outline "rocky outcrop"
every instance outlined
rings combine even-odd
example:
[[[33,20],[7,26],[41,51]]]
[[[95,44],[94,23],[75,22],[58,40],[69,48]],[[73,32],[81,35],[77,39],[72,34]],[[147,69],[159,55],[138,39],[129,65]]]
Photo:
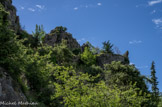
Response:
[[[110,54],[105,53],[98,55],[96,59],[97,61],[97,65],[102,66],[100,67],[104,67],[104,64],[109,64],[113,61],[119,61],[123,63],[125,63],[125,57],[120,55],[114,54]]]
[[[16,33],[21,30],[19,19],[19,16],[16,15],[16,9],[12,4],[12,0],[0,0],[0,2],[4,7],[7,12],[9,12],[8,20],[9,18],[10,21],[11,26],[10,24],[10,26]]]
[[[19,101],[26,102],[27,100],[25,96],[22,92],[20,87],[19,86],[11,77],[11,76],[8,75],[3,68],[0,67],[0,103],[1,101],[0,107],[5,107],[5,105],[3,106],[4,101],[5,103],[8,102],[14,103]],[[13,106],[16,107],[20,107],[19,105],[15,105],[17,106]]]
[[[45,36],[44,40],[44,44],[47,44],[51,46],[54,46],[61,43],[63,41],[61,40],[66,40],[67,44],[67,46],[71,49],[75,49],[80,48],[80,46],[78,42],[72,37],[72,34],[68,33],[63,30],[58,30],[59,27],[57,27],[57,28],[53,30],[48,34]]]

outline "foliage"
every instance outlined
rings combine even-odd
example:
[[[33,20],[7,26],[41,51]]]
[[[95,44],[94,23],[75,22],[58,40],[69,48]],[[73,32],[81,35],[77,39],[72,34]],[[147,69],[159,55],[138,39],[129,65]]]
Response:
[[[140,107],[142,103],[143,102],[149,100],[144,97],[148,95],[142,96],[138,96],[138,94],[136,90],[139,90],[133,86],[130,86],[129,89],[123,91],[117,87],[115,86],[112,88],[108,87],[103,80],[95,84],[92,84],[92,81],[99,76],[93,77],[87,74],[81,73],[77,74],[71,67],[69,68],[65,68],[61,69],[59,66],[54,74],[54,75],[59,82],[60,83],[56,82],[54,84],[56,88],[56,94],[52,96],[52,99],[59,98],[57,97],[62,97],[63,99],[62,103],[66,106],[71,107],[78,107],[82,106],[93,107],[120,107]]]
[[[24,64],[26,59],[25,58],[26,48],[22,45],[22,41],[17,41],[17,37],[13,31],[9,29],[8,28],[9,22],[7,18],[8,17],[8,13],[4,10],[2,5],[0,5],[0,15],[1,13],[0,18],[0,66],[5,68],[9,73],[15,76],[19,75],[20,73],[24,71]]]
[[[53,87],[51,87],[49,82],[50,80],[50,71],[51,73],[53,69],[53,65],[49,59],[50,59],[51,55],[51,51],[47,52],[48,53],[43,53],[44,51],[42,52],[42,47],[38,47],[36,51],[31,48],[28,48],[27,56],[26,58],[28,62],[27,62],[25,70],[26,70],[25,74],[28,81],[29,91],[32,92],[35,98],[36,99],[40,102],[45,103],[43,104],[49,105],[50,103],[50,95],[53,94]],[[46,51],[49,49],[51,48],[49,46],[46,50]]]
[[[91,43],[87,41],[84,45],[90,49],[90,51],[94,54],[99,54],[100,53],[100,49],[98,47],[94,47]]]
[[[158,107],[162,107],[162,98],[161,96],[159,102]]]
[[[106,64],[105,67],[105,80],[107,84],[115,84],[119,86],[124,86],[129,85],[129,83],[135,84],[136,83],[137,88],[139,88],[145,92],[147,92],[147,87],[144,80],[144,77],[140,75],[140,73],[134,66],[130,65],[124,65],[120,63],[122,62],[116,62],[114,61],[110,64]]]
[[[42,24],[41,26],[36,25],[35,32],[33,32],[34,42],[33,46],[38,47],[41,43],[42,45],[43,40],[45,36],[45,32]]]
[[[65,40],[62,40],[62,43],[57,45],[57,46],[54,47],[52,52],[51,55],[51,60],[55,65],[55,63],[61,65],[70,65],[71,62],[72,64],[75,55],[74,55],[70,49],[68,47],[67,49],[67,44]]]
[[[78,55],[81,53],[81,49],[79,48],[74,49],[72,50],[73,54]]]
[[[95,64],[96,60],[96,56],[94,55],[93,54],[88,47],[85,47],[84,51],[81,55],[81,59],[84,63],[85,64],[89,66],[90,65],[91,65]]]
[[[99,77],[95,78],[93,82],[99,82],[101,80],[105,80],[103,79],[104,77],[104,71],[100,66],[92,65],[93,66],[89,66],[87,67],[83,66],[83,68],[82,68],[84,73],[88,73],[89,75],[94,76],[101,75]]]
[[[111,48],[113,48],[113,44],[110,43],[110,41],[105,42],[107,41],[103,42],[103,48],[104,52],[109,53],[113,53],[113,49]]]

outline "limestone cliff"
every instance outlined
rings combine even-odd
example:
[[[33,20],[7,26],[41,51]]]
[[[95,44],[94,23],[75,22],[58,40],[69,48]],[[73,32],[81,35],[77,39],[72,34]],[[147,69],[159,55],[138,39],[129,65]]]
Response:
[[[114,54],[110,54],[105,53],[101,54],[96,57],[97,62],[97,66],[98,65],[102,67],[104,67],[104,64],[109,64],[113,61],[122,61],[120,62],[125,63],[125,57],[121,55]]]
[[[11,25],[10,26],[16,33],[20,31],[21,29],[19,20],[19,16],[16,15],[16,9],[12,4],[12,0],[0,0],[0,2],[4,7],[7,12],[9,12],[8,20],[9,18],[10,22]]]

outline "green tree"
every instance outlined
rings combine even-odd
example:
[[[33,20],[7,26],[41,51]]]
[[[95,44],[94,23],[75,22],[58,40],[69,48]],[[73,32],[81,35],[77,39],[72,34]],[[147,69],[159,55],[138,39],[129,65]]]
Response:
[[[53,92],[54,88],[52,87],[51,87],[49,82],[51,78],[50,79],[50,74],[53,70],[53,65],[50,60],[51,55],[51,51],[47,49],[51,49],[51,47],[43,47],[44,50],[42,50],[42,47],[38,47],[37,50],[33,50],[32,48],[29,48],[27,53],[26,60],[27,58],[27,63],[25,67],[26,73],[25,71],[25,75],[28,81],[29,92],[32,92],[32,95],[36,100],[37,101],[41,102],[49,106],[50,102],[50,95],[53,94],[54,90]]]
[[[42,24],[41,26],[37,25],[36,25],[35,32],[33,32],[34,42],[33,46],[36,47],[38,47],[41,43],[42,45],[43,40],[45,36],[45,32]]]
[[[17,35],[15,35],[15,32],[10,29],[9,28],[9,24],[10,26],[8,19],[8,15],[9,13],[5,11],[3,6],[0,3],[0,66],[4,68],[11,74],[13,75],[11,76],[16,76],[20,74],[20,73],[24,71],[25,62],[25,58],[26,48],[22,45],[22,41],[18,41],[17,39]]]
[[[61,103],[69,107],[141,107],[142,103],[148,100],[148,99],[145,97],[149,95],[146,94],[142,96],[139,96],[138,91],[140,89],[136,88],[135,89],[135,85],[131,85],[126,89],[128,90],[123,90],[123,89],[116,86],[115,85],[112,87],[111,88],[106,85],[104,81],[101,81],[97,83],[93,83],[93,82],[99,75],[94,77],[87,74],[81,73],[76,73],[73,69],[72,67],[64,68],[66,67],[57,66],[54,71],[54,75],[57,82],[54,82],[54,86],[56,87],[56,91],[55,95],[51,96],[52,100],[58,98],[62,98],[63,100]],[[142,93],[141,90],[140,93]]]
[[[113,53],[113,49],[111,48],[113,48],[113,44],[110,43],[110,41],[105,42],[107,41],[103,42],[103,48],[104,52],[109,53]]]
[[[94,55],[93,54],[88,47],[85,47],[84,51],[81,55],[81,59],[84,63],[85,64],[89,66],[90,65],[92,65],[96,63],[96,56]]]
[[[90,51],[94,54],[99,54],[100,53],[100,49],[98,47],[94,47],[91,43],[87,41],[84,45],[90,49]]]
[[[145,92],[149,91],[148,90],[147,86],[146,86],[144,78],[140,73],[138,70],[138,69],[135,68],[135,66],[129,65],[125,65],[120,62],[116,62],[114,61],[110,64],[105,64],[104,68],[105,72],[105,80],[107,84],[116,84],[118,86],[124,86],[129,85],[129,83],[135,84],[136,83],[137,88],[139,88]]]
[[[151,65],[151,80],[152,88],[152,92],[153,106],[157,107],[156,106],[158,105],[159,101],[159,94],[158,83],[156,75],[155,65],[154,60]]]
[[[122,90],[128,90],[126,89],[130,86],[130,82],[133,86],[133,84],[137,84],[134,86],[139,89],[139,90],[143,92],[140,94],[142,95],[138,94],[139,96],[143,95],[142,96],[146,94],[150,94],[150,91],[149,93],[148,88],[145,82],[145,78],[147,77],[141,75],[139,71],[134,67],[136,66],[130,65],[125,65],[120,62],[116,62],[114,61],[110,64],[106,64],[104,70],[105,68],[105,74],[104,72],[105,80],[106,84],[110,86],[116,84],[119,88],[121,87],[125,88]],[[149,107],[151,103],[151,100],[146,101],[148,102],[143,102],[143,105],[147,105]]]
[[[51,61],[55,64],[62,65],[66,66],[64,65],[69,65],[73,63],[73,60],[75,56],[72,52],[67,46],[67,41],[66,40],[62,40],[62,42],[54,47],[52,50],[51,57]]]

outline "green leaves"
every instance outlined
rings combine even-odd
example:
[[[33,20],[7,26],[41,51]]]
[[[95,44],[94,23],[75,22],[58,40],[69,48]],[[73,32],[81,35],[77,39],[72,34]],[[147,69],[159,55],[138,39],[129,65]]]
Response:
[[[85,64],[89,66],[95,64],[96,62],[96,56],[94,55],[93,54],[89,49],[88,47],[85,47],[84,51],[81,55],[81,59],[84,63]]]
[[[84,106],[91,107],[141,107],[141,106],[143,103],[148,101],[149,95],[147,94],[143,94],[142,96],[143,91],[138,88],[136,88],[136,84],[132,85],[130,84],[125,90],[125,87],[118,87],[117,85],[113,85],[113,83],[110,88],[104,81],[101,81],[97,83],[91,83],[99,76],[91,76],[87,74],[81,73],[76,73],[71,66],[69,69],[61,66],[56,66],[58,67],[55,67],[54,75],[57,81],[53,83],[56,89],[56,94],[51,97],[52,99],[53,100],[57,98],[62,97],[63,99],[62,103],[66,106],[71,107],[86,107]]]
[[[8,72],[9,73],[13,75],[13,76],[17,76],[21,74],[21,72],[24,72],[24,67],[26,60],[25,62],[26,58],[25,60],[26,46],[25,48],[22,44],[22,41],[18,41],[17,39],[17,35],[15,35],[15,33],[11,30],[8,28],[8,18],[7,20],[8,14],[4,9],[2,5],[0,5],[0,15],[1,13],[0,18],[0,66],[5,68]]]

